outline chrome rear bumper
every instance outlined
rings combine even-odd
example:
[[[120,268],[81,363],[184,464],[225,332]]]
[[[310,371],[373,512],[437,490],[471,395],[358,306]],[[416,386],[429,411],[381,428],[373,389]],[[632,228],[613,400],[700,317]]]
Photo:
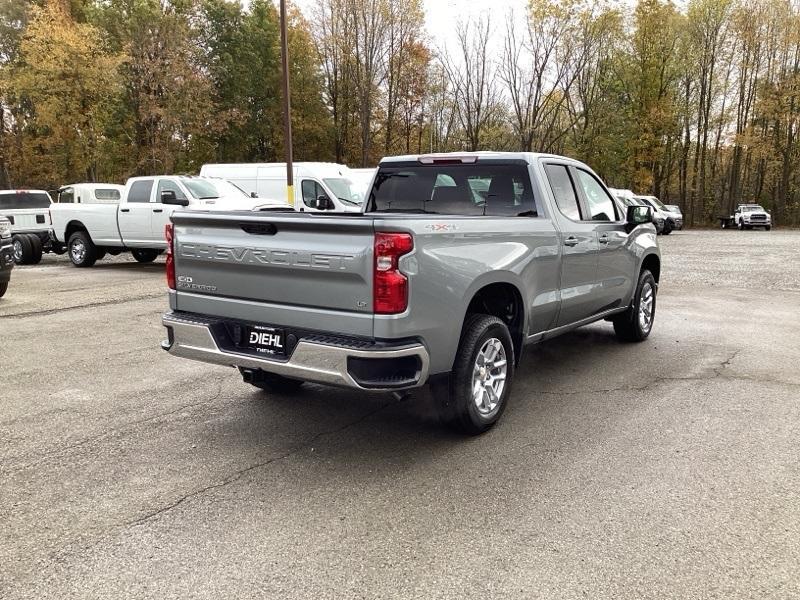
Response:
[[[170,312],[163,315],[162,323],[169,331],[168,339],[162,342],[162,348],[174,356],[215,364],[250,369],[257,369],[298,380],[377,391],[385,391],[418,387],[427,381],[430,361],[428,352],[424,345],[417,343],[388,348],[364,349],[344,347],[300,339],[287,361],[272,360],[230,351],[219,347],[208,322],[180,316]],[[402,359],[408,357],[418,358],[416,374],[412,379],[396,384],[389,380],[384,386],[374,382],[368,384],[359,383],[353,376],[349,367],[349,359]]]

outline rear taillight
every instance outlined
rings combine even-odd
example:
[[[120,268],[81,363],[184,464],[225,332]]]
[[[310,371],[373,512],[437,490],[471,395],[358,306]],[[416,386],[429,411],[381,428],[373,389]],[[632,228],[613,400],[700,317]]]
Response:
[[[402,233],[376,233],[374,243],[374,286],[373,309],[376,314],[395,314],[404,312],[408,304],[408,278],[398,269],[399,258],[413,250],[413,239],[410,234]]]
[[[176,290],[176,282],[174,258],[174,226],[172,223],[168,223],[165,227],[165,237],[167,245],[166,256],[166,272],[167,282],[169,289]]]

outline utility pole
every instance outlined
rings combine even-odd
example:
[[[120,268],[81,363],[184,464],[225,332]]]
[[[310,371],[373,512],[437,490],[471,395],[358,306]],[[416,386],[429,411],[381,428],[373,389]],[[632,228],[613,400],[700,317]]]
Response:
[[[292,207],[294,203],[293,178],[293,158],[291,112],[290,85],[287,27],[286,0],[280,0],[281,53],[282,57],[282,73],[283,95],[284,123],[284,139],[287,174],[287,201]]]

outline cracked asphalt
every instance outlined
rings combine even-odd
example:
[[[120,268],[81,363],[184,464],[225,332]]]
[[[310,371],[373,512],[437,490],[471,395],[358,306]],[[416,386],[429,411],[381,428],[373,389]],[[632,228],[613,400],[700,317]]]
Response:
[[[608,323],[597,324],[527,350],[519,370],[512,401],[500,425],[482,438],[461,438],[440,428],[424,392],[402,400],[313,386],[294,396],[269,395],[243,384],[234,370],[174,359],[162,352],[163,264],[141,266],[124,256],[76,271],[61,257],[47,256],[40,266],[17,268],[0,309],[0,598],[774,598],[800,598],[800,232],[686,231],[662,239],[664,262],[654,333],[643,345],[618,344]]]

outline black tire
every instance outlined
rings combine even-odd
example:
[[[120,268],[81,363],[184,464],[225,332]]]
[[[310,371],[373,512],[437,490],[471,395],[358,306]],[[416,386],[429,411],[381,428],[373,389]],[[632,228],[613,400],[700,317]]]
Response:
[[[769,231],[771,230],[771,226],[770,225],[766,225],[768,226],[765,226],[765,231]]]
[[[670,221],[667,221],[664,226],[663,235],[670,235],[674,229],[674,223]]]
[[[41,239],[36,235],[32,234],[28,234],[28,238],[30,239],[32,250],[30,261],[26,264],[39,264],[42,259],[43,249]]]
[[[23,265],[27,264],[31,257],[33,251],[31,242],[28,236],[24,234],[13,235],[12,242],[14,262],[18,265]]]
[[[744,230],[745,228],[743,219],[740,219],[738,223],[738,229],[740,230]]]
[[[7,280],[6,282],[4,282],[0,283],[0,298],[2,298],[5,294],[7,290],[9,283]]]
[[[97,249],[87,231],[75,231],[69,238],[68,245],[68,254],[73,265],[79,268],[87,268],[93,266],[97,259]]]
[[[154,261],[159,254],[159,250],[140,248],[136,248],[131,251],[132,255],[137,262],[142,263],[150,263]]]
[[[644,268],[640,274],[633,301],[628,309],[613,319],[614,330],[619,340],[629,342],[640,342],[645,340],[651,333],[655,317],[656,307],[657,285],[651,272]],[[640,309],[642,305],[643,293],[647,294],[646,289],[650,289],[650,300],[649,322],[643,326],[640,317]]]
[[[505,323],[497,317],[483,314],[474,314],[468,316],[464,324],[452,372],[447,378],[431,385],[431,391],[443,422],[460,432],[472,435],[482,434],[494,426],[503,414],[510,396],[513,382],[515,366],[515,351],[509,330]],[[483,408],[479,408],[475,395],[474,377],[491,376],[492,371],[498,370],[505,366],[505,378],[499,396],[493,405],[486,405],[487,397],[483,395],[490,386],[496,391],[493,386],[484,384],[481,399]],[[505,360],[504,365],[487,369],[484,374],[479,373],[479,357],[491,344],[492,339],[501,344]],[[495,346],[495,357],[499,356],[499,349]]]
[[[263,390],[284,394],[290,394],[298,391],[303,384],[303,381],[284,377],[280,375],[264,372],[262,371],[256,381],[248,382],[253,386]]]

